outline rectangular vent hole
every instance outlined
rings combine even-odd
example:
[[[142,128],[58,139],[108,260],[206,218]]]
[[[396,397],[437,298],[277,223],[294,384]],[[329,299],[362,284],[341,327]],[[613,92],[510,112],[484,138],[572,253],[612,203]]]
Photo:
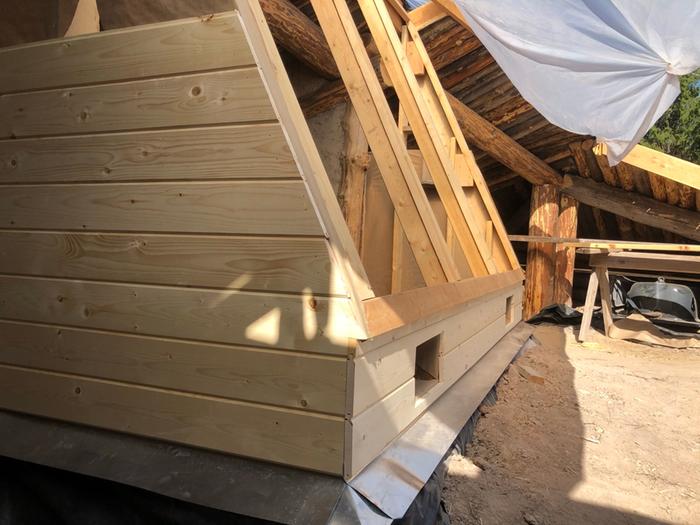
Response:
[[[514,316],[514,311],[513,296],[508,296],[506,299],[505,317],[505,321],[506,325],[510,325],[513,320]]]
[[[416,346],[416,350],[415,373],[414,372],[416,397],[422,397],[433,387],[439,382],[439,361],[441,346],[442,334],[439,334]]]

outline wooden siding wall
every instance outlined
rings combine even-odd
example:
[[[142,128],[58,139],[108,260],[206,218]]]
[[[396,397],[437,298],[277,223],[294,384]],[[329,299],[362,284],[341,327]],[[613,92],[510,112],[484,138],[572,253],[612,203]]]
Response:
[[[332,265],[327,242],[248,43],[238,12],[223,15],[133,28],[0,50],[0,407],[125,431],[337,474],[342,472],[347,353],[354,319],[345,286]]]
[[[473,366],[509,331],[521,320],[523,285],[518,284],[499,289],[443,313],[432,316],[363,342],[359,345],[354,359],[350,362],[353,390],[349,412],[351,416],[347,423],[346,476],[351,477],[358,473]],[[418,375],[416,365],[417,347],[433,338],[438,338],[434,373],[438,378],[426,388],[417,388]]]

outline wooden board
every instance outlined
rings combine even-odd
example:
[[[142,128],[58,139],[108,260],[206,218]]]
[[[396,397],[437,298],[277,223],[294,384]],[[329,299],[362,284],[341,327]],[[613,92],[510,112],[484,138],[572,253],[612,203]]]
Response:
[[[146,334],[195,340],[302,350],[318,353],[347,355],[351,337],[360,335],[348,299],[265,293],[242,292],[234,290],[189,289],[147,285],[119,284],[23,277],[0,276],[0,318],[116,331],[135,334]]]
[[[219,15],[170,22],[66,39],[59,39],[0,49],[0,93],[126,80],[144,76],[143,64],[148,64],[148,76],[154,76],[253,65],[255,61],[247,44],[240,20],[235,12]]]
[[[459,275],[433,215],[417,174],[408,155],[401,133],[397,127],[375,72],[345,0],[335,0],[331,2],[312,0],[312,4],[345,82],[353,105],[357,113],[383,177],[387,189],[427,284],[435,284],[457,280]]]
[[[235,182],[124,184],[41,185],[13,185],[0,188],[0,227],[16,229],[52,229],[108,231],[175,232],[311,235],[322,235],[321,229],[302,182],[239,181]]]
[[[345,389],[346,361],[344,357],[335,358],[215,344],[207,344],[164,338],[138,336],[30,323],[0,321],[0,363],[106,379],[228,398],[289,407],[307,411],[315,411],[343,415],[345,410]]]
[[[409,291],[385,297],[378,297],[363,302],[367,319],[369,334],[373,337],[411,324],[421,319],[445,310],[458,307],[468,302],[502,290],[511,288],[522,283],[522,273],[519,269],[505,273],[466,279],[456,283],[446,283],[440,286],[427,287]]]
[[[275,116],[256,67],[242,69],[133,81],[122,83],[51,90],[3,96],[0,100],[0,138],[8,138],[161,128],[173,126],[202,126],[213,124],[275,120]]]
[[[131,132],[73,137],[54,137],[39,139],[0,140],[0,183],[104,182],[166,180],[199,180],[300,177],[289,147],[279,123],[240,125],[193,129],[172,129],[161,131]]]
[[[105,234],[11,231],[0,231],[0,273],[93,280],[215,288],[238,289],[300,293],[306,290],[313,294],[347,296],[348,290],[339,274],[331,270],[326,243],[324,239],[276,237],[148,234]]]
[[[12,367],[0,366],[0,407],[32,414],[77,422],[204,448],[208,448],[335,474],[342,473],[343,418],[318,415],[211,397],[62,374]]]
[[[257,2],[241,2],[240,12],[0,50],[0,133],[0,404],[2,408],[122,431],[335,474],[342,474],[348,355],[358,339],[366,337],[358,301],[373,296],[320,158]]]

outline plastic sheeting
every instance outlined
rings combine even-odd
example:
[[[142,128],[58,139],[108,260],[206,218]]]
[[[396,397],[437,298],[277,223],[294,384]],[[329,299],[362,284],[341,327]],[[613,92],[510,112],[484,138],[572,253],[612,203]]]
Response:
[[[618,163],[673,102],[680,92],[678,76],[690,73],[700,67],[700,1],[689,0],[455,0],[475,33],[526,100],[553,124],[577,134],[592,135],[607,145],[610,163]]]

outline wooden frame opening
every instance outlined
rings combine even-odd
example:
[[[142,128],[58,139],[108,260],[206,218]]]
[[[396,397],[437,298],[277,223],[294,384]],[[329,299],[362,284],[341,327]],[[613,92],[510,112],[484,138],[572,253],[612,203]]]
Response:
[[[440,370],[440,358],[442,343],[442,332],[417,345],[416,349],[414,378],[415,382],[415,394],[417,403],[430,390],[437,385],[440,379],[439,368]]]

